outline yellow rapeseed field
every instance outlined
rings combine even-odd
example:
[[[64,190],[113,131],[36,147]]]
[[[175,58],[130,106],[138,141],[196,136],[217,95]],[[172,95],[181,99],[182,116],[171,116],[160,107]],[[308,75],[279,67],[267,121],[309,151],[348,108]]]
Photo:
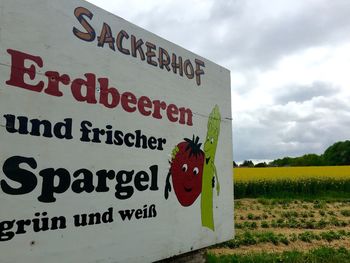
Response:
[[[302,179],[315,178],[320,179],[324,178],[343,179],[350,179],[350,166],[314,166],[310,167],[277,167],[255,168],[233,168],[233,177],[235,182],[243,182],[263,180],[271,181],[283,179],[298,180]]]

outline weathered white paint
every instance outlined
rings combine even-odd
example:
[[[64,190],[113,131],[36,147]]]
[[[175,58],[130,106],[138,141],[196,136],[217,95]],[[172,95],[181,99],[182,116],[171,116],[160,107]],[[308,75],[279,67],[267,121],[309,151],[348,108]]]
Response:
[[[37,185],[33,191],[22,195],[6,194],[2,187],[5,183],[16,189],[22,185],[10,179],[1,171],[0,205],[1,239],[5,239],[11,231],[16,232],[16,224],[7,231],[5,221],[39,218],[33,214],[47,212],[48,217],[63,216],[67,220],[65,229],[34,232],[32,226],[26,226],[26,233],[16,234],[9,241],[0,241],[0,262],[21,262],[149,262],[169,257],[230,239],[233,234],[233,201],[231,115],[229,71],[209,61],[84,1],[66,0],[59,1],[37,0],[0,1],[0,132],[1,140],[0,163],[2,168],[9,157],[18,156],[34,158],[37,164],[36,168],[24,164],[20,167],[36,175]],[[26,73],[23,82],[34,86],[42,80],[46,88],[49,80],[44,74],[49,70],[69,75],[70,79],[83,78],[85,73],[92,73],[99,77],[108,77],[110,87],[116,87],[120,93],[130,91],[138,98],[142,96],[191,109],[193,113],[192,126],[169,121],[165,114],[162,119],[144,116],[138,111],[131,113],[124,111],[121,106],[111,109],[99,104],[91,104],[76,101],[70,90],[70,85],[60,85],[63,96],[52,96],[43,92],[37,92],[7,84],[11,77],[12,60],[9,49],[41,57],[43,61],[43,68],[30,60],[26,60],[25,67],[35,65],[36,73],[33,80]],[[220,134],[215,161],[221,188],[219,197],[214,190],[213,200],[215,231],[201,226],[200,196],[190,207],[181,206],[172,190],[167,201],[164,197],[164,190],[172,149],[186,137],[191,139],[193,134],[200,137],[200,142],[204,143],[207,130],[208,115],[217,103],[222,117]],[[38,173],[45,168],[63,168],[70,172],[72,183],[74,171],[84,168],[93,172],[93,183],[96,188],[97,178],[95,172],[102,169],[118,171],[122,170],[147,171],[152,164],[158,167],[157,190],[136,191],[129,199],[122,200],[115,197],[116,180],[107,180],[109,192],[74,193],[71,188],[62,193],[55,194],[56,202],[42,202],[37,199],[41,194],[42,177]],[[93,19],[85,18],[95,30],[97,39],[104,21],[110,26],[114,37],[121,30],[156,45],[158,53],[160,47],[185,59],[201,59],[205,64],[200,86],[194,80],[151,65],[140,59],[111,50],[107,44],[102,47],[97,47],[97,40],[86,42],[73,35],[73,27],[85,31],[73,14],[76,7],[84,7],[93,13]],[[137,130],[148,136],[167,139],[162,150],[146,149],[81,141],[80,123],[85,120],[89,121],[97,128],[105,128],[109,124],[116,130],[132,133]],[[72,139],[62,139],[11,133],[6,128],[6,114],[49,121],[54,124],[68,118],[72,119]],[[113,222],[80,227],[74,226],[73,216],[78,214],[104,212],[113,208]],[[153,204],[158,214],[154,217],[122,221],[118,210],[148,208]],[[130,38],[124,42],[125,48],[130,48]],[[100,94],[98,85],[96,92],[97,99]]]

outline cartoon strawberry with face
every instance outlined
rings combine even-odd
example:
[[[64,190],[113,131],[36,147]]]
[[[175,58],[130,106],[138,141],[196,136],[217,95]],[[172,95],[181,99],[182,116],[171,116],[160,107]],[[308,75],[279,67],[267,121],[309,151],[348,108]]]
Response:
[[[202,180],[204,161],[205,157],[204,152],[200,149],[201,143],[199,143],[199,137],[193,136],[193,140],[186,138],[175,147],[172,153],[172,159],[170,163],[170,168],[167,176],[164,196],[167,200],[168,195],[171,190],[170,177],[171,176],[174,189],[177,198],[181,205],[186,207],[192,205],[199,195],[200,195],[202,187]]]

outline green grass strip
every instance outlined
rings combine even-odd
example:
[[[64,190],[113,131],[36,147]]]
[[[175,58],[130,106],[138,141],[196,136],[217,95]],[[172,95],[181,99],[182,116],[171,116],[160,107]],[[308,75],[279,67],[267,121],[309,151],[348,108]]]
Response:
[[[350,194],[350,179],[346,180],[317,179],[316,179],[311,177],[311,179],[297,180],[288,180],[264,181],[264,180],[244,182],[234,182],[234,194],[235,198],[254,198],[258,197],[281,198],[304,198],[328,196],[336,198],[349,198]]]

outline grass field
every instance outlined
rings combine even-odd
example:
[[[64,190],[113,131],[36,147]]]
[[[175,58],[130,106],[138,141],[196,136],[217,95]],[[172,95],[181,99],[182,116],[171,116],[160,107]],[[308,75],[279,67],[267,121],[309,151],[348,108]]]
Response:
[[[314,262],[335,263],[350,262],[350,166],[340,166],[336,167],[298,167],[276,168],[234,168],[235,217],[235,238],[225,243],[214,246],[207,251],[207,262],[241,262],[245,263],[282,262],[300,263],[305,262]]]

